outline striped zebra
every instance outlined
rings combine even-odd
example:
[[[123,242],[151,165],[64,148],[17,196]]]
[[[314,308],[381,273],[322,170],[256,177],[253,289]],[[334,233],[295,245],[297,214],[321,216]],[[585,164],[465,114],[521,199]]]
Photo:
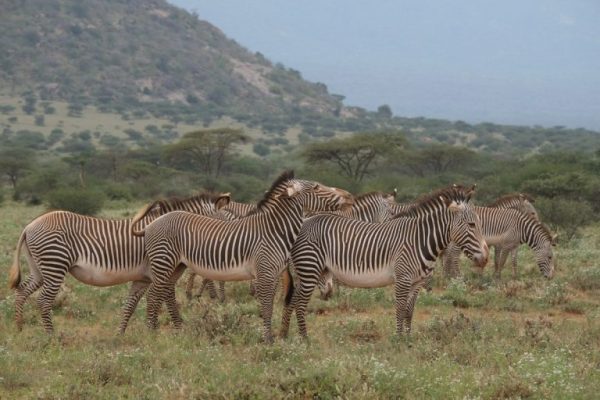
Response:
[[[232,220],[237,219],[247,214],[256,210],[256,204],[244,203],[233,201],[230,202],[227,206],[220,209],[218,213],[211,216],[211,217],[224,220]],[[195,297],[198,298],[202,295],[205,289],[208,289],[210,299],[218,298],[220,302],[225,302],[225,281],[218,281],[219,287],[218,294],[213,281],[207,278],[203,278],[198,292]],[[188,278],[185,291],[188,301],[193,300],[193,288],[196,275],[193,271],[188,269]],[[250,292],[253,297],[255,293],[254,282],[251,280],[250,287]]]
[[[539,216],[533,204],[534,200],[532,197],[522,193],[518,193],[512,194],[505,195],[499,198],[487,207],[507,209],[515,209],[529,216],[534,219],[539,221]],[[517,262],[519,246],[518,246],[509,252],[512,261],[513,273],[513,277],[516,278],[517,270]],[[499,244],[494,246],[494,254],[502,251],[502,246]]]
[[[482,236],[480,223],[469,202],[474,189],[452,186],[418,200],[414,206],[390,221],[377,224],[369,223],[328,215],[315,216],[305,222],[291,251],[292,262],[297,276],[297,289],[289,284],[282,322],[282,336],[287,337],[291,313],[295,309],[301,336],[306,337],[305,310],[316,283],[324,273],[330,272],[341,282],[352,287],[368,288],[395,285],[397,333],[410,332],[414,305],[419,291],[426,278],[431,275],[439,252],[452,240],[458,243],[467,256],[483,266],[487,262],[488,248]]]
[[[474,206],[475,211],[481,219],[483,235],[489,246],[496,246],[494,257],[494,266],[496,278],[500,278],[501,271],[509,254],[512,254],[513,278],[517,276],[516,251],[520,245],[525,243],[534,251],[536,262],[541,273],[547,278],[551,278],[554,273],[554,262],[552,247],[556,245],[556,236],[551,234],[549,230],[536,218],[532,212],[523,213],[518,209],[500,207],[507,206],[507,202],[503,205],[499,204],[493,207],[482,207]],[[458,266],[460,253],[452,244],[446,251],[444,257],[444,270],[454,272],[459,270]]]
[[[51,307],[67,272],[83,283],[96,286],[111,286],[132,281],[128,297],[125,303],[120,328],[122,334],[125,330],[129,319],[150,283],[150,271],[144,249],[144,239],[131,235],[131,229],[135,221],[139,221],[139,225],[145,225],[161,215],[174,210],[185,210],[199,214],[209,215],[216,212],[230,201],[229,194],[211,194],[205,193],[185,199],[160,200],[146,206],[132,219],[114,220],[101,219],[64,211],[53,211],[42,215],[31,222],[23,230],[19,239],[10,273],[9,284],[11,288],[16,289],[15,304],[15,318],[18,329],[22,330],[23,320],[22,316],[24,303],[31,294],[41,288],[38,304],[45,330],[49,333],[53,332]],[[27,257],[30,271],[28,278],[21,283],[20,262],[20,254],[23,246]],[[167,304],[170,310],[175,304],[173,297]]]
[[[378,191],[372,191],[355,197],[353,205],[345,210],[322,212],[323,213],[329,213],[367,222],[377,223],[386,221],[392,218],[395,201],[396,191],[389,193]],[[333,283],[332,276],[325,276],[319,282],[318,286],[321,298],[327,300],[333,293]],[[239,216],[244,215],[256,208],[253,204],[238,203],[233,201],[222,210],[226,211],[233,210],[235,214]],[[214,285],[210,280],[204,278],[201,287],[197,296],[200,296],[205,288],[208,288],[210,296],[213,299],[217,297]],[[186,288],[186,294],[190,300],[192,287],[195,274],[191,272]],[[224,301],[224,282],[220,281],[219,296],[220,301]],[[251,282],[251,294],[254,295],[253,286]],[[308,213],[308,216],[316,215],[320,213]]]
[[[285,268],[286,259],[300,229],[306,212],[320,210],[336,210],[351,206],[353,199],[348,192],[310,181],[295,179],[293,172],[288,171],[279,176],[257,207],[255,212],[233,221],[223,221],[182,212],[169,213],[155,220],[145,228],[146,248],[152,271],[152,282],[147,295],[148,306],[147,310],[148,326],[154,330],[158,326],[157,316],[159,308],[166,295],[166,290],[173,276],[181,266],[187,266],[203,277],[218,280],[230,281],[255,279],[257,295],[260,305],[264,328],[263,337],[266,342],[272,342],[271,323],[273,300],[279,275]],[[181,325],[182,318],[178,316],[172,319],[176,327]]]

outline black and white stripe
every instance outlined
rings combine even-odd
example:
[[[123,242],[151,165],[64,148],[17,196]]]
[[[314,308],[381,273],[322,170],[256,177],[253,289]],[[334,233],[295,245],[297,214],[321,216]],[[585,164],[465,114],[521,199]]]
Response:
[[[343,284],[353,287],[371,288],[395,284],[397,330],[399,334],[410,329],[414,304],[418,292],[424,281],[431,273],[439,253],[452,239],[460,245],[465,254],[480,263],[487,262],[488,249],[482,237],[480,223],[469,202],[472,191],[453,186],[430,195],[418,201],[406,211],[390,221],[377,224],[358,221],[330,215],[315,216],[305,222],[291,251],[292,262],[297,276],[296,288],[290,285],[282,325],[282,336],[287,335],[291,313],[295,308],[301,335],[307,337],[304,316],[307,304],[317,282],[324,273],[331,273]]]
[[[128,282],[133,282],[126,302],[120,327],[121,333],[125,330],[128,321],[138,302],[150,283],[150,273],[145,255],[144,239],[131,234],[136,225],[143,226],[160,215],[173,210],[182,209],[201,214],[212,214],[229,202],[229,195],[202,194],[185,199],[175,199],[158,201],[145,207],[131,220],[106,220],[64,211],[55,211],[47,213],[37,218],[25,227],[19,240],[10,274],[10,287],[16,289],[16,307],[15,316],[18,328],[22,328],[22,312],[25,301],[35,291],[42,287],[38,302],[45,330],[50,333],[54,330],[51,315],[51,306],[68,271],[81,282],[96,286],[110,286]],[[29,262],[30,274],[26,280],[21,283],[19,262],[20,252],[23,245]],[[169,300],[169,309],[174,305],[174,298]]]
[[[165,289],[179,265],[185,265],[201,276],[212,279],[227,281],[256,279],[256,289],[264,324],[264,339],[268,342],[272,341],[271,326],[272,305],[279,275],[285,267],[285,262],[302,224],[305,212],[323,210],[335,210],[352,205],[352,196],[346,191],[327,187],[315,182],[295,179],[292,172],[284,172],[274,183],[254,212],[233,221],[218,220],[182,212],[173,212],[160,217],[145,228],[146,250],[151,264],[152,284],[148,292],[148,326],[156,329],[158,310],[166,294]],[[182,321],[179,317],[173,321],[177,324]]]

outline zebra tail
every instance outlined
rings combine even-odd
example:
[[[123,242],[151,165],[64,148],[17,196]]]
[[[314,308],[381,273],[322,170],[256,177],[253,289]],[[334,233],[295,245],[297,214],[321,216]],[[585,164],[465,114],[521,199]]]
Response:
[[[286,306],[290,305],[294,292],[294,285],[292,277],[290,271],[289,263],[287,263],[287,264],[284,275],[283,276],[283,291],[285,294],[284,303]]]
[[[20,251],[23,243],[25,239],[25,229],[21,234],[17,246],[15,253],[14,259],[9,274],[9,287],[12,289],[16,289],[19,285],[21,281],[20,264]]]
[[[157,202],[153,202],[153,203],[148,204],[141,208],[133,218],[132,218],[130,227],[131,231],[131,234],[135,236],[144,236],[145,234],[144,228],[143,227],[140,231],[135,229],[135,225],[144,218],[151,209],[155,206]]]

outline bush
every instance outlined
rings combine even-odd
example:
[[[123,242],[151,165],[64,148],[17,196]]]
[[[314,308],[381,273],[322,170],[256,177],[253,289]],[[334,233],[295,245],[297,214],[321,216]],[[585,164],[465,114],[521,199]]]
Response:
[[[575,236],[579,228],[591,223],[596,219],[591,205],[587,201],[572,200],[561,198],[537,198],[535,204],[536,208],[540,214],[543,221],[557,227],[561,228],[564,232],[567,240],[569,240]]]
[[[103,193],[96,190],[89,189],[65,188],[61,188],[53,191],[48,194],[48,200],[50,208],[70,211],[85,215],[93,215],[100,211],[103,205],[105,199]]]

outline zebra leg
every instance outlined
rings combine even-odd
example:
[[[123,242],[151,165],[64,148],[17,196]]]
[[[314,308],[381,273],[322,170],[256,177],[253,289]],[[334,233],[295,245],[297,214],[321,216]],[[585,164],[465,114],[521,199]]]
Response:
[[[299,333],[304,339],[308,339],[305,316],[308,303],[314,290],[317,285],[317,281],[305,278],[298,275],[298,286],[293,295],[291,302],[291,308],[296,311],[296,315]]]
[[[517,261],[518,251],[518,247],[517,247],[510,251],[512,265],[513,279],[517,280],[516,279],[518,278],[517,267]]]
[[[219,281],[219,289],[218,293],[219,301],[222,303],[226,302],[225,301],[225,282],[223,281]]]
[[[404,278],[397,277],[395,283],[395,295],[396,317],[396,332],[398,336],[402,336],[405,332],[405,328],[404,324],[408,317],[407,313],[408,309],[408,300],[409,294],[412,284],[408,279]]]
[[[166,298],[165,300],[167,308],[174,325],[176,329],[180,329],[183,322],[176,299],[175,286],[178,280],[182,275],[187,267],[183,264],[179,264],[171,276],[169,280],[169,284],[166,289]]]
[[[20,332],[22,330],[23,322],[23,307],[28,297],[42,286],[43,282],[43,277],[32,255],[27,247],[25,247],[26,251],[25,250],[30,271],[28,278],[17,287],[15,297],[15,320],[17,328]]]
[[[494,258],[495,263],[496,279],[500,279],[501,274],[501,270],[502,270],[506,262],[507,257],[509,253],[510,252],[506,249],[498,246],[496,246],[495,253],[495,260]]]
[[[32,293],[36,291],[41,287],[43,282],[40,274],[34,275],[33,273],[29,275],[26,281],[22,283],[17,287],[15,297],[15,320],[18,331],[21,331],[23,326],[23,308],[25,303],[27,299]]]
[[[191,301],[193,297],[193,290],[196,274],[190,271],[186,285],[186,292],[185,290],[187,301]]]
[[[148,288],[150,282],[142,281],[136,281],[132,282],[126,302],[123,308],[123,315],[120,323],[119,330],[119,334],[124,334],[127,327],[130,319],[137,306],[137,304]]]
[[[422,279],[412,284],[408,296],[406,307],[406,311],[404,323],[404,329],[407,334],[411,333],[412,320],[414,311],[414,307],[419,293],[421,288],[423,287],[425,283],[431,281],[431,276]]]
[[[271,322],[272,324],[273,303],[277,287],[278,279],[277,268],[267,267],[262,271],[257,271],[256,285],[257,293],[257,297],[260,304],[261,311],[261,315],[263,319],[263,339],[265,343],[272,344],[273,340]],[[270,273],[264,272],[269,271]]]
[[[169,285],[171,284],[170,280],[172,273],[172,267],[169,267],[169,262],[163,258],[160,262],[164,262],[164,268],[152,268],[153,276],[153,282],[150,284],[146,298],[147,298],[147,326],[151,329],[158,329],[158,316],[162,303],[167,301],[170,294]],[[170,265],[174,265],[173,261]]]
[[[249,287],[249,291],[250,295],[254,297],[256,294],[256,283],[254,279],[250,281]]]
[[[217,297],[217,293],[215,288],[214,281],[211,280],[206,278],[203,278],[202,285],[197,297],[200,297],[205,289],[206,288],[208,288],[209,294],[210,299],[216,299]]]
[[[41,293],[38,299],[38,306],[41,314],[42,322],[44,326],[46,333],[51,334],[54,332],[52,320],[52,307],[55,299],[60,289],[62,281],[64,280],[64,274],[60,277],[60,281],[51,282],[47,279],[43,281]]]

